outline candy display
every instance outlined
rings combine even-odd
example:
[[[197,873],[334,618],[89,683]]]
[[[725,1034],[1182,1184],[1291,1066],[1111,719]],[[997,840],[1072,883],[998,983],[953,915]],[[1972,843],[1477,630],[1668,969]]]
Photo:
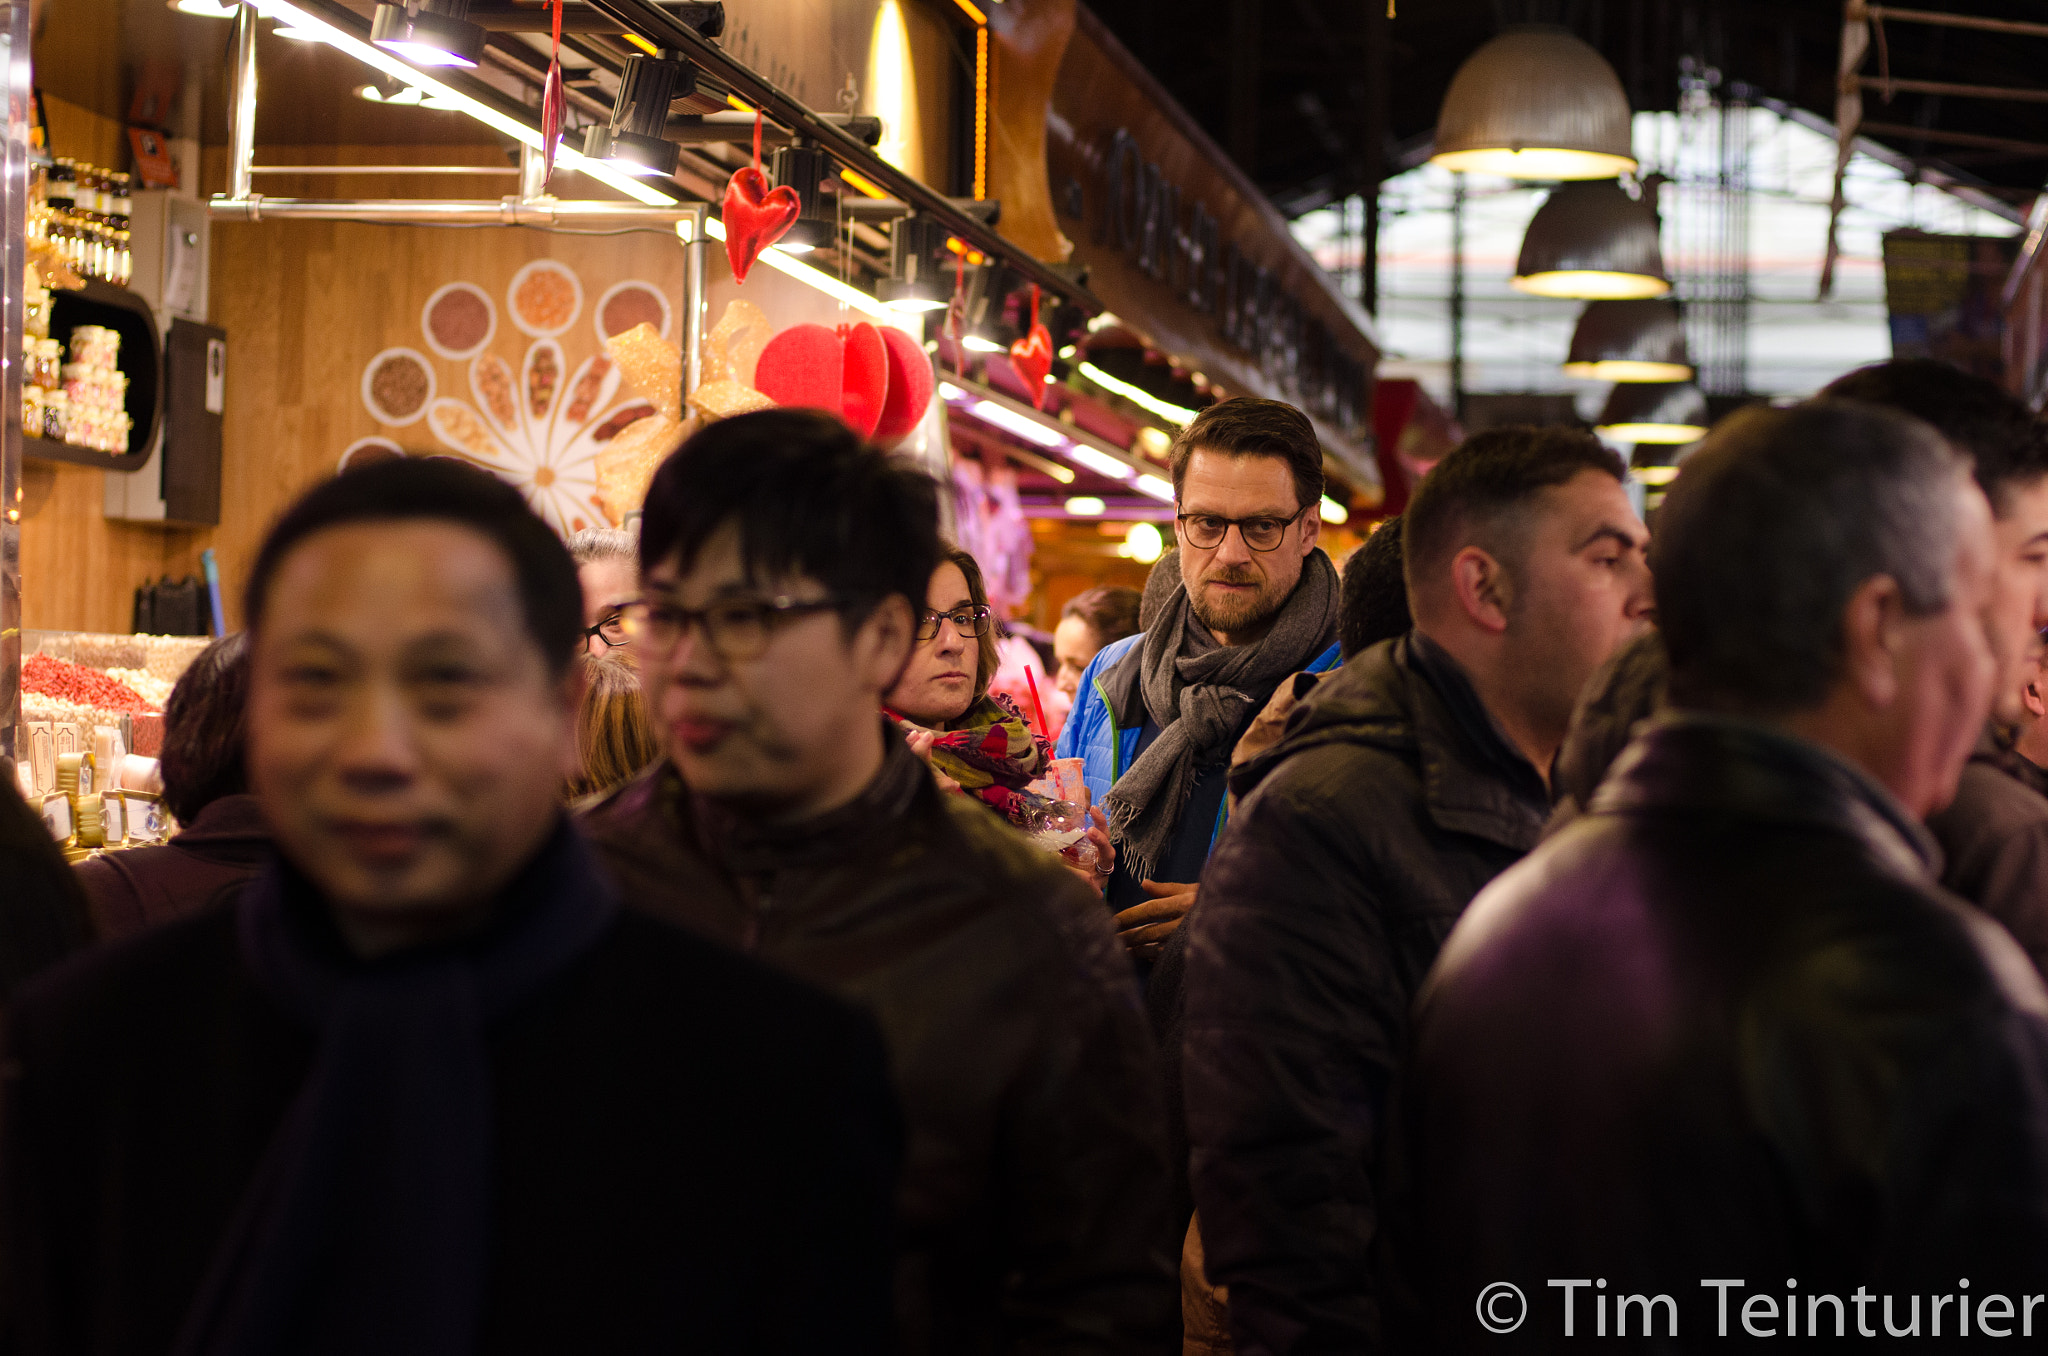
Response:
[[[178,677],[208,642],[205,637],[130,635],[28,631],[23,633],[22,722],[17,745],[24,753],[19,765],[23,794],[33,799],[57,792],[61,758],[70,754],[89,753],[110,770],[110,778],[130,787],[146,787],[163,739],[163,708]],[[115,778],[113,769],[132,771]]]

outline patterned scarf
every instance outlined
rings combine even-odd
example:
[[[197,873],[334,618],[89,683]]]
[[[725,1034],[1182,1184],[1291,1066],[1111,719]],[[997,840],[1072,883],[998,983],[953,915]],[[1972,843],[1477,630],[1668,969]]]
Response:
[[[1051,754],[1051,743],[1033,731],[1024,715],[1008,697],[992,693],[983,696],[955,723],[958,728],[940,732],[929,753],[931,765],[958,783],[964,791],[1008,817],[1020,805],[1037,799],[1023,789],[1046,772]],[[895,711],[888,712],[907,732],[925,729]]]

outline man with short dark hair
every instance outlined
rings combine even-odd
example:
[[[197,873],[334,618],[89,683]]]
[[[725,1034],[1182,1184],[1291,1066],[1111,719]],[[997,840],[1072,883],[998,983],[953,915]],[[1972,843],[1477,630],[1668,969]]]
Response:
[[[1314,689],[1278,744],[1232,777],[1241,801],[1211,863],[1188,947],[1184,1063],[1193,1184],[1210,1281],[1227,1288],[1231,1325],[1240,1355],[1374,1350],[1377,1326],[1369,1257],[1377,1224],[1372,1178],[1387,1088],[1403,1044],[1408,1006],[1440,943],[1475,892],[1537,842],[1550,807],[1546,779],[1581,685],[1649,616],[1646,532],[1623,491],[1621,462],[1588,433],[1518,427],[1479,434],[1443,460],[1422,483],[1403,518],[1405,570],[1414,630],[1365,650]]]
[[[1897,360],[1860,369],[1834,382],[1823,395],[1889,406],[1926,421],[1972,460],[1974,477],[1991,505],[1998,585],[1988,623],[2001,670],[1990,720],[1962,774],[1954,801],[1927,821],[1943,851],[1942,884],[2000,920],[2048,976],[2048,801],[2028,775],[2029,764],[2013,751],[2026,683],[2034,676],[2042,650],[2041,628],[2048,625],[2048,440],[2030,410],[1994,383],[1936,360]]]
[[[1232,747],[1283,680],[1298,671],[1322,672],[1337,665],[1338,580],[1329,558],[1317,547],[1324,482],[1321,445],[1306,415],[1281,402],[1239,396],[1203,410],[1176,441],[1170,458],[1177,504],[1176,551],[1155,568],[1143,609],[1153,620],[1147,631],[1103,649],[1087,667],[1058,745],[1060,757],[1081,757],[1093,797],[1107,809],[1118,860],[1105,892],[1127,945],[1142,962],[1156,959],[1194,901],[1203,868],[1223,821]]]
[[[1521,1289],[1531,1350],[1560,1349],[1569,1330],[1633,1338],[1635,1350],[1704,1349],[1742,1324],[1748,1333],[1830,1338],[1888,1330],[1946,1336],[2006,1329],[1994,1301],[2036,1290],[2048,1268],[2048,994],[2007,933],[1938,888],[1923,816],[1947,802],[1984,719],[1998,669],[1983,621],[1995,590],[1990,514],[1966,467],[1932,428],[1889,409],[1826,401],[1736,413],[1706,438],[1660,511],[1653,559],[1659,624],[1670,657],[1669,703],[1620,758],[1585,813],[1483,892],[1451,935],[1415,1009],[1384,1176],[1389,1348],[1446,1353],[1491,1351]],[[1491,1287],[1502,1301],[1475,1318],[1474,1303]]]
[[[593,836],[633,900],[866,1007],[880,1021],[911,1136],[900,1207],[899,1314],[907,1352],[1156,1352],[1171,1320],[1164,1151],[1155,1054],[1129,972],[1095,896],[1065,868],[971,799],[944,794],[881,708],[909,659],[940,551],[935,484],[819,412],[780,410],[734,416],[698,432],[657,473],[647,496],[642,533],[644,597],[633,611],[650,705],[669,757],[588,815]]]
[[[555,796],[572,745],[579,588],[565,549],[510,486],[453,461],[400,459],[349,472],[312,490],[271,529],[249,576],[248,775],[281,855],[234,900],[93,953],[30,987],[8,1012],[0,1133],[0,1304],[9,1350],[25,1353],[417,1353],[690,1349],[731,1353],[889,1350],[889,1207],[900,1138],[880,1041],[859,1013],[678,928],[623,910]]]

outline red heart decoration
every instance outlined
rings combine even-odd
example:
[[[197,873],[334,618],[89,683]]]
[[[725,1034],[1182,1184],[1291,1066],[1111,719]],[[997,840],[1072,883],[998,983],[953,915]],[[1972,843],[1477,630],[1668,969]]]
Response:
[[[1026,336],[1010,346],[1009,355],[1013,365],[1029,392],[1034,407],[1042,409],[1045,397],[1046,383],[1054,359],[1052,339],[1048,329],[1041,323],[1034,323]]]
[[[556,60],[551,62],[545,79],[541,113],[541,128],[543,167],[543,187],[550,181],[563,128],[565,97],[560,62]]]
[[[877,328],[888,354],[888,377],[885,401],[874,435],[876,442],[886,448],[892,448],[912,431],[922,419],[934,393],[935,379],[931,359],[913,337],[894,326],[882,326]]]
[[[818,324],[796,324],[776,335],[762,351],[755,373],[755,388],[781,406],[822,409],[841,418],[864,437],[874,435],[889,394],[890,365],[885,341],[874,325],[862,323],[834,330]]]
[[[757,166],[746,166],[733,173],[724,195],[721,212],[728,258],[735,281],[741,284],[762,251],[780,239],[794,223],[802,207],[796,188],[788,185],[770,188],[766,174]]]

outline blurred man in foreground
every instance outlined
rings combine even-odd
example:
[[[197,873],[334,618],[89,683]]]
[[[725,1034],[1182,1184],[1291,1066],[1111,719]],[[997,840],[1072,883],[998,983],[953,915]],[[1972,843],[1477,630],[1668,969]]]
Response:
[[[2048,1275],[2048,996],[2011,937],[1935,885],[1936,852],[1919,820],[1948,801],[1989,707],[1999,670],[1984,625],[1996,591],[1990,512],[1966,465],[1929,426],[1895,413],[1844,401],[1736,414],[1702,444],[1661,511],[1653,555],[1659,623],[1670,658],[1669,705],[1623,754],[1583,815],[1479,896],[1448,941],[1417,1006],[1384,1180],[1393,1273],[1387,1285],[1390,1349],[1437,1352],[1495,1349],[1473,1306],[1487,1285],[1515,1284],[1527,1299],[1516,1349],[1556,1350],[1597,1323],[1645,1350],[1706,1350],[1743,1315],[1749,1332],[1809,1336],[1875,1331],[1870,1296],[1897,1297],[1885,1320],[1931,1335],[1919,1301],[1991,1305]]]
[[[31,986],[9,1013],[0,1160],[0,1320],[9,1352],[119,1356],[293,1352],[361,1356],[679,1349],[800,1354],[888,1348],[889,1201],[900,1133],[873,1027],[852,1010],[673,927],[622,909],[555,800],[570,748],[580,593],[568,554],[511,487],[453,462],[403,460],[348,473],[313,490],[274,527],[253,566],[244,609],[250,634],[249,778],[281,855],[234,900],[90,954]]]

